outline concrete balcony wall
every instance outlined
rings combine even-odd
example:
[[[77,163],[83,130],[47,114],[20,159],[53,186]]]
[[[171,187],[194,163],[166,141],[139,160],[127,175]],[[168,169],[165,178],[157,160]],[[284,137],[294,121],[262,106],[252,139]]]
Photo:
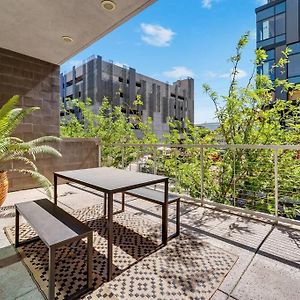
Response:
[[[41,108],[29,116],[25,118],[23,124],[17,128],[15,134],[25,140],[28,140],[45,135],[59,135],[59,66],[27,56],[23,55],[7,50],[0,48],[0,107],[10,98],[14,95],[20,95],[20,106],[24,107],[37,106]]]
[[[0,48],[0,107],[9,99],[14,95],[20,95],[20,106],[25,107],[37,106],[41,109],[35,112],[24,119],[23,123],[15,130],[14,135],[27,141],[41,136],[50,135],[59,136],[59,66],[54,64]],[[50,179],[53,179],[53,171],[60,170],[67,170],[94,167],[98,166],[98,146],[96,140],[86,139],[65,139],[54,146],[63,154],[62,158],[58,159],[47,157],[38,157],[37,164],[40,172]],[[31,178],[31,177],[16,173],[11,173],[9,176],[10,191],[32,188],[38,186]]]
[[[44,175],[52,182],[53,180],[53,171],[62,171],[78,169],[90,168],[98,166],[98,159],[99,155],[98,148],[98,144],[96,139],[85,139],[69,138],[65,139],[53,146],[61,152],[62,156],[61,158],[54,158],[47,155],[40,156],[37,162],[38,170]],[[29,176],[25,176],[21,174],[15,172],[13,173],[9,173],[9,190],[14,191],[31,188],[38,187],[38,184]]]

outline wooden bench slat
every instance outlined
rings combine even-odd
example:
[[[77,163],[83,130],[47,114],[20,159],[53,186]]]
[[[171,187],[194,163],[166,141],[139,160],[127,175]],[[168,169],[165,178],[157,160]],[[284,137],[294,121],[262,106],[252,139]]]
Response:
[[[126,194],[133,196],[134,196],[159,204],[163,204],[164,202],[164,192],[150,189],[148,188],[138,188],[132,190],[126,191]],[[181,198],[180,197],[174,194],[172,194],[168,193],[168,203],[171,203],[176,201]]]
[[[42,199],[34,201],[21,203],[16,204],[16,207],[20,213],[28,222],[33,228],[39,236],[44,243],[49,247],[53,246],[66,241],[73,238],[85,235],[93,230],[78,220],[74,217],[69,214],[65,211],[46,199]]]

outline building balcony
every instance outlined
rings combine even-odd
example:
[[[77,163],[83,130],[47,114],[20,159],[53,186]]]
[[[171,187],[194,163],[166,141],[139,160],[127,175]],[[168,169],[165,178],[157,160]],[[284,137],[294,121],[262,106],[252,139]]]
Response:
[[[288,202],[296,206],[299,204],[296,199],[299,195],[296,175],[288,178],[294,182],[294,188],[292,192],[288,190],[288,184],[282,191],[282,161],[287,153],[295,154],[294,171],[298,166],[298,146],[226,145],[134,145],[125,145],[101,146],[101,165],[123,167],[131,170],[156,173],[167,172],[170,179],[170,189],[181,194],[182,198],[181,210],[181,235],[169,242],[167,246],[160,247],[161,227],[161,206],[126,195],[126,211],[114,216],[115,232],[115,261],[114,278],[110,283],[105,282],[106,221],[103,217],[103,194],[76,184],[61,184],[58,188],[58,200],[59,206],[94,229],[94,267],[93,271],[94,285],[93,291],[83,299],[181,299],[297,299],[300,292],[299,288],[300,272],[299,222],[296,215],[288,217],[283,207]],[[42,295],[33,280],[35,272],[41,272],[43,281],[48,277],[41,270],[45,269],[45,259],[42,254],[44,250],[42,243],[35,246],[22,249],[21,256],[17,255],[9,240],[14,236],[14,203],[39,199],[45,197],[41,189],[31,189],[10,193],[4,205],[0,210],[0,220],[2,229],[0,238],[1,268],[0,272],[2,283],[5,288],[1,290],[1,299],[15,299],[19,298],[42,299]],[[56,266],[60,271],[61,277],[57,279],[57,286],[62,294],[67,293],[78,286],[78,282],[84,281],[83,265],[85,249],[81,243],[71,244],[70,251],[66,246],[57,254],[59,258]],[[239,156],[241,150],[257,162],[265,164],[246,165],[257,173],[265,171],[265,182],[260,182],[260,189],[253,185],[243,192],[239,179],[241,168],[245,163],[245,156]],[[209,173],[216,173],[225,158],[229,159],[235,179],[230,191],[222,198],[216,198],[213,192],[222,182],[215,176],[209,176]],[[197,178],[198,182],[193,182],[190,189],[186,186],[179,188],[178,184],[185,182],[178,177],[183,176],[182,166],[186,161],[191,180]],[[169,211],[170,234],[175,228],[175,208],[170,204]],[[164,163],[178,160],[178,173],[174,177]],[[121,195],[117,194],[114,200],[114,211],[119,211],[121,207]],[[33,234],[27,224],[22,227],[21,233],[26,236]],[[32,271],[32,278],[21,261]],[[264,183],[273,182],[272,190]],[[191,155],[197,158],[192,166]],[[231,159],[240,157],[239,161]]]

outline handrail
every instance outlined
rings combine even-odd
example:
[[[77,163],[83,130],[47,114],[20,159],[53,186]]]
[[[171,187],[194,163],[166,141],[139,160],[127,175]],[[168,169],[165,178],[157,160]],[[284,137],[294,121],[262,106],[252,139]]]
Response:
[[[211,201],[207,199],[204,199],[204,156],[205,150],[213,148],[214,149],[225,149],[234,150],[234,158],[237,149],[264,150],[271,150],[273,169],[272,173],[274,177],[274,185],[272,189],[274,197],[274,216],[271,212],[266,213],[275,223],[282,222],[283,219],[286,219],[287,223],[291,222],[299,225],[299,221],[291,219],[287,219],[279,215],[279,203],[280,199],[279,194],[279,166],[278,162],[280,151],[290,150],[295,151],[300,151],[300,145],[277,145],[271,144],[267,145],[257,144],[166,144],[162,143],[152,144],[130,143],[125,143],[103,144],[100,143],[100,153],[103,146],[104,147],[113,147],[122,149],[122,166],[124,169],[125,153],[125,149],[129,147],[138,148],[140,147],[145,148],[154,148],[153,158],[154,160],[154,173],[157,173],[157,158],[156,151],[160,148],[167,148],[172,149],[176,148],[183,149],[200,149],[200,169],[199,171],[201,175],[199,184],[200,186],[200,199],[193,199],[196,200],[200,200],[201,205]],[[235,206],[236,200],[236,178],[233,179],[233,191],[234,205],[229,207],[239,208]],[[234,177],[236,176],[235,169],[235,157],[233,166],[234,170]],[[258,211],[253,210],[256,215],[263,214]],[[247,210],[246,208],[241,208],[242,209]]]
[[[278,150],[300,150],[300,145],[280,145],[268,144],[270,145],[262,144],[165,144],[161,143],[157,144],[150,144],[128,143],[115,143],[113,144],[102,144],[102,146],[111,147],[113,146],[118,147],[154,147],[177,148],[207,148],[230,149],[257,149]]]

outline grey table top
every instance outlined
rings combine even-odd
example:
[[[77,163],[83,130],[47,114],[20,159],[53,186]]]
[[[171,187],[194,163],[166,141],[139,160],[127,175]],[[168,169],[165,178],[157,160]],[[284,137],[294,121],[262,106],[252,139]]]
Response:
[[[104,167],[95,168],[75,170],[59,172],[53,173],[58,176],[87,186],[106,193],[112,192],[113,193],[121,192],[132,189],[148,185],[159,183],[165,181],[168,177],[150,174],[129,171],[120,169]]]
[[[16,204],[16,206],[21,215],[24,217],[37,233],[43,242],[49,247],[60,244],[78,237],[83,236],[92,231],[88,226],[82,223],[74,217],[69,214],[48,200],[46,199],[38,200]]]

